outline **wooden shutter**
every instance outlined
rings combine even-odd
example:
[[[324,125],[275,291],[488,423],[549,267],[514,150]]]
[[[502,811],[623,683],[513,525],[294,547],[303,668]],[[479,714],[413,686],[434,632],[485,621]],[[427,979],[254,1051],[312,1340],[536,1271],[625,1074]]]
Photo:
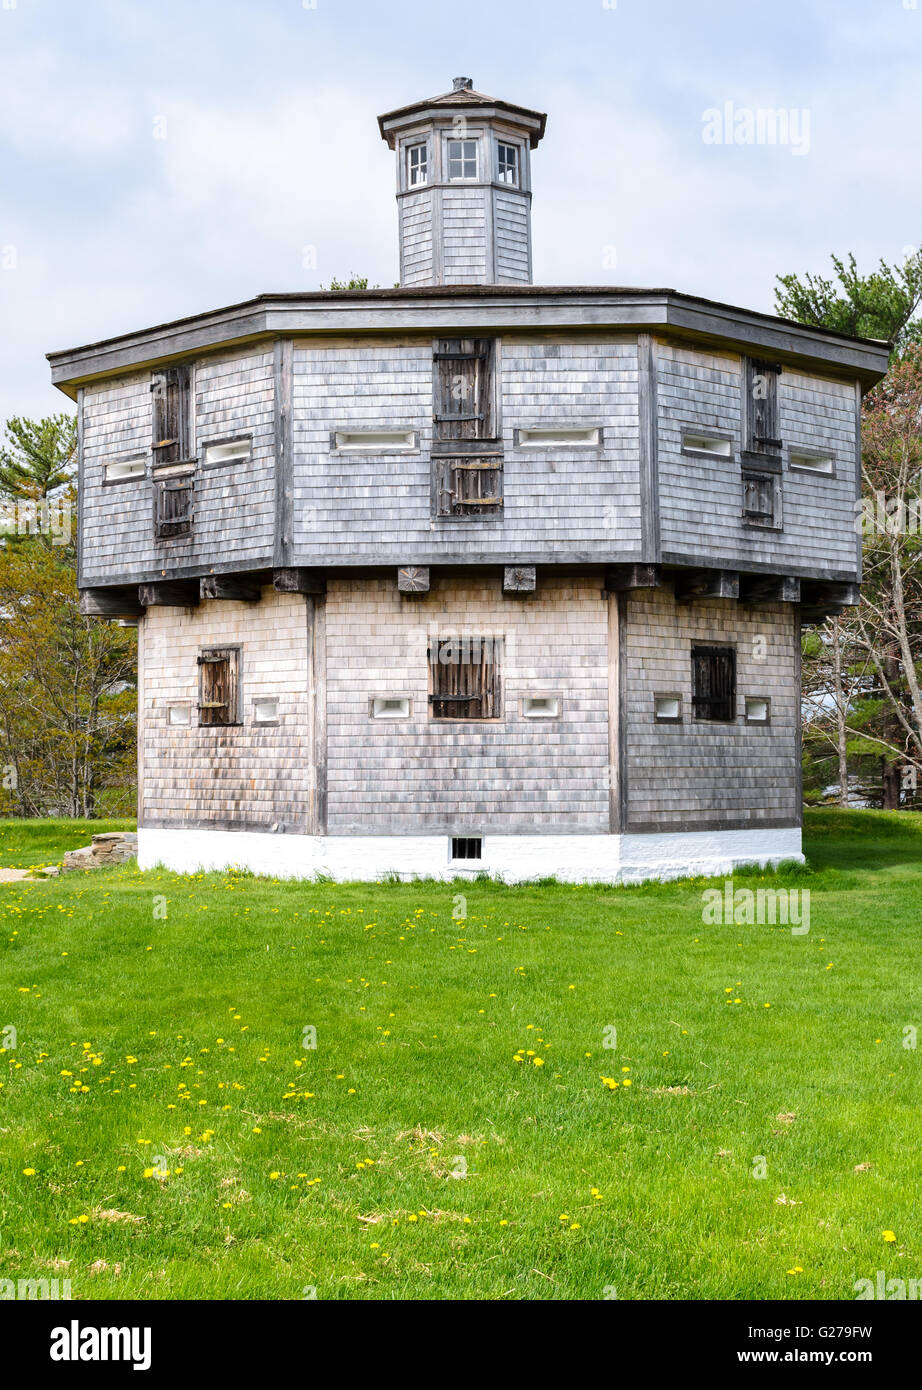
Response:
[[[175,478],[154,479],[155,519],[155,539],[162,539],[190,534],[192,529],[194,482],[191,474]]]
[[[232,725],[237,723],[238,691],[238,664],[239,652],[235,649],[215,649],[202,652],[199,658],[200,676],[200,696],[199,705],[201,725]]]
[[[493,377],[494,345],[490,339],[439,340],[435,351],[436,377],[433,417],[436,441],[492,439],[495,434],[493,399],[494,391]]]
[[[154,374],[151,387],[153,402],[153,460],[155,465],[188,460],[191,453],[191,369],[187,363]]]
[[[692,647],[693,705],[696,718],[702,720],[732,721],[735,717],[736,692],[735,687],[736,665],[736,653],[734,648],[708,647]]]
[[[469,456],[459,457],[440,456],[433,460],[437,501],[436,514],[440,516],[476,519],[503,512],[503,458],[496,456]]]
[[[775,454],[781,450],[780,423],[778,400],[778,381],[781,370],[780,365],[759,359],[749,359],[747,366],[748,430],[748,448],[755,451]]]
[[[431,713],[434,718],[461,719],[494,719],[501,715],[501,638],[475,637],[448,637],[431,642],[429,652]]]
[[[774,475],[748,471],[744,470],[742,474],[743,486],[743,517],[748,522],[772,527],[775,521],[775,482]]]

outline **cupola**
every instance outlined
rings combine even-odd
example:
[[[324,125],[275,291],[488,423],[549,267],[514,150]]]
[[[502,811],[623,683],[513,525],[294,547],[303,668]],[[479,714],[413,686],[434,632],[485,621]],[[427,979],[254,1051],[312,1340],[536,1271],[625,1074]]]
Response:
[[[544,135],[546,115],[476,92],[469,77],[455,77],[451,91],[379,116],[380,134],[396,154],[401,286],[515,283],[527,284],[532,282],[530,153]]]

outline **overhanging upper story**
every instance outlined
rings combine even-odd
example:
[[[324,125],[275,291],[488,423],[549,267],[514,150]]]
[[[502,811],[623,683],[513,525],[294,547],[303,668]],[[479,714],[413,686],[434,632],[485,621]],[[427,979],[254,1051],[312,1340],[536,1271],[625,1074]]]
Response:
[[[860,396],[887,371],[887,347],[661,289],[464,285],[410,289],[273,295],[50,356],[54,383],[78,403],[80,430],[80,586],[105,587],[285,567],[316,569],[416,565],[657,565],[849,582],[861,574],[854,505],[860,486]]]

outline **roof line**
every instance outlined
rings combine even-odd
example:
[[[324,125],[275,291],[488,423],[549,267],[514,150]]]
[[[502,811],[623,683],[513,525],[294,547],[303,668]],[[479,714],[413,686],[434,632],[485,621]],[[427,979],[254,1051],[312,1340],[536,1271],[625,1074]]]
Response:
[[[603,299],[616,298],[666,297],[759,320],[772,325],[789,327],[842,342],[874,347],[891,346],[887,341],[847,335],[824,326],[805,324],[797,321],[662,287],[652,288],[601,286],[538,286],[534,285],[473,284],[467,285],[380,288],[363,290],[305,291],[260,294],[243,301],[171,320],[70,348],[48,352],[46,357],[50,362],[94,349],[103,348],[156,333],[270,303],[352,303],[364,301],[409,301],[431,299],[483,299],[597,296]]]

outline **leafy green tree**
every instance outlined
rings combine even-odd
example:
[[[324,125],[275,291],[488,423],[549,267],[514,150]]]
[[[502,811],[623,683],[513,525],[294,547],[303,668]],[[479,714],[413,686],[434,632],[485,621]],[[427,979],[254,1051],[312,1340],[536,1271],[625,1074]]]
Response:
[[[830,621],[804,639],[805,746],[817,753],[823,741],[837,750],[840,797],[845,798],[848,770],[870,783],[875,761],[879,770],[880,804],[887,810],[914,802],[922,785],[922,468],[922,344],[909,344],[865,402],[863,410],[861,529],[863,533],[864,572],[860,605],[854,613]]]
[[[6,424],[6,444],[0,447],[0,492],[8,497],[37,500],[44,499],[72,482],[76,458],[76,419],[71,415],[59,414],[36,420],[23,417],[12,417]]]
[[[856,614],[837,629],[839,677],[829,683],[832,624],[827,624],[818,655],[805,641],[805,670],[818,678],[821,699],[810,738],[824,734],[835,744],[841,798],[846,794],[847,773],[842,759],[866,773],[871,757],[879,759],[882,806],[893,809],[913,796],[922,772],[922,704],[919,663],[922,658],[922,601],[919,509],[922,427],[922,252],[914,251],[901,266],[881,264],[868,276],[859,273],[854,255],[831,257],[836,277],[780,275],[775,304],[783,316],[845,334],[886,340],[892,344],[890,372],[866,398],[863,411],[864,575],[861,604]],[[860,672],[856,688],[844,677]]]
[[[353,273],[347,281],[341,281],[334,277],[328,286],[320,286],[320,289],[334,292],[356,290],[367,290],[369,286],[367,277],[358,277]],[[379,286],[373,286],[370,288],[379,288]]]
[[[0,544],[0,740],[3,768],[0,812],[27,816],[49,814],[92,817],[103,799],[106,814],[131,814],[134,798],[136,680],[137,658],[135,630],[80,615],[73,547],[56,547],[44,536],[28,536],[15,545]]]
[[[780,287],[774,290],[778,314],[802,323],[829,328],[844,334],[885,340],[893,345],[895,353],[900,354],[910,343],[922,340],[922,320],[917,316],[922,302],[922,250],[910,254],[902,265],[889,266],[882,259],[879,268],[866,276],[859,273],[854,255],[850,253],[845,261],[833,254],[834,279],[808,273],[802,277],[792,274],[777,277]]]
[[[131,629],[80,615],[76,576],[76,482],[73,469],[76,433],[73,417],[60,415],[36,421],[17,417],[6,423],[7,446],[0,450],[0,496],[8,517],[0,546],[0,814],[94,816],[101,803],[106,814],[129,813],[133,807],[136,727],[136,633]]]

